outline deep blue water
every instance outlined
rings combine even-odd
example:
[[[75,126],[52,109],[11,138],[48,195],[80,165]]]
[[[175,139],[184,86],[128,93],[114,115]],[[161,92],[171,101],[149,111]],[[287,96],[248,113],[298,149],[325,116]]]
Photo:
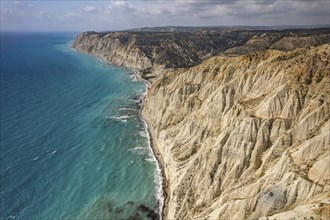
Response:
[[[132,217],[146,219],[156,218],[159,206],[159,187],[157,181],[157,164],[150,149],[145,125],[139,115],[139,102],[146,89],[145,83],[134,80],[131,70],[109,65],[91,56],[78,53],[70,48],[74,34],[35,34],[1,33],[1,143],[0,214],[2,219],[125,219]]]

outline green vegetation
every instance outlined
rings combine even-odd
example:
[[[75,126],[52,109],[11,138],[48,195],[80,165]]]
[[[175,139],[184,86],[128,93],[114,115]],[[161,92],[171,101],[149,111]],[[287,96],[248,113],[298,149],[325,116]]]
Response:
[[[192,149],[191,153],[183,157],[178,159],[180,161],[184,161],[191,157],[193,155],[197,153],[197,147],[196,146]]]

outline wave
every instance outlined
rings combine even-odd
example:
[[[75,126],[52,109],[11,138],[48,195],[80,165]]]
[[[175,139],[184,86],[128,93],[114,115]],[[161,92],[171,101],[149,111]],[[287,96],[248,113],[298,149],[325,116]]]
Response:
[[[140,116],[142,120],[144,123],[144,133],[145,133],[147,138],[150,151],[150,154],[151,158],[147,158],[146,161],[155,163],[156,165],[156,167],[154,175],[154,182],[156,183],[157,187],[156,194],[156,198],[159,202],[158,205],[158,209],[157,211],[160,217],[160,220],[162,220],[162,213],[164,206],[164,199],[165,201],[163,190],[163,177],[161,171],[160,166],[151,145],[152,143],[150,134],[148,129],[148,125],[144,118],[141,116]]]
[[[128,115],[120,115],[118,116],[109,116],[105,118],[110,119],[117,121],[123,122],[127,122],[127,119],[129,119],[132,117]]]
[[[147,140],[149,148],[149,158],[145,159],[147,161],[156,164],[156,168],[154,174],[154,181],[157,187],[156,194],[155,196],[158,202],[158,206],[157,211],[160,217],[160,220],[162,220],[162,213],[164,206],[164,199],[165,201],[163,190],[163,175],[162,175],[159,163],[152,148],[152,142],[147,122],[145,120],[141,115],[141,108],[138,110],[140,114],[139,115],[142,120],[144,124],[144,131],[139,132],[140,136],[148,138],[147,139]],[[135,97],[128,101],[132,101],[136,103],[140,107],[142,107],[145,96],[146,97],[148,90],[148,84],[145,80],[141,79],[141,81],[145,82],[146,88],[143,90],[138,91],[140,92],[139,96]],[[137,73],[135,70],[134,72],[135,76]]]
[[[151,156],[150,158],[146,158],[145,161],[152,163],[154,163],[158,161],[153,158]]]
[[[131,75],[129,76],[132,80],[133,81],[138,81],[138,79],[135,73],[131,73],[133,74],[129,74]]]
[[[129,149],[129,151],[134,151],[147,150],[146,148],[142,147],[138,147],[140,146]]]
[[[140,131],[139,134],[142,138],[143,137],[148,138],[148,132],[142,131]]]
[[[138,112],[139,110],[131,108],[123,107],[122,108],[118,108],[119,111],[131,111]]]

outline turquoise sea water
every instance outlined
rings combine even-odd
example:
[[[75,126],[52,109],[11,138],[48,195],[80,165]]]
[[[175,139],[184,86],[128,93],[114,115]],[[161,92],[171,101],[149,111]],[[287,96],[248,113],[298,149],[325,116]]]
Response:
[[[131,70],[117,67],[107,64],[91,56],[78,53],[70,48],[74,34],[37,34],[1,33],[1,146],[0,211],[1,219],[159,219],[159,210],[161,205],[157,163],[150,149],[145,125],[139,115],[141,100],[147,86],[142,82],[135,80]]]

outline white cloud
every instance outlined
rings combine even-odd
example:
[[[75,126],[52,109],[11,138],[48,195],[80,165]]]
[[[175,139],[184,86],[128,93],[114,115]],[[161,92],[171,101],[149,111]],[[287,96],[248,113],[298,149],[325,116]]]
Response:
[[[9,8],[5,8],[1,9],[1,14],[8,15],[9,15],[13,14],[13,10]]]
[[[66,13],[55,14],[51,14],[47,13],[47,18],[52,18],[58,20],[74,20],[81,17],[81,14],[76,12],[64,12]],[[43,11],[42,14],[44,14]]]
[[[49,18],[50,15],[46,12],[42,10],[38,12],[40,13],[39,14],[41,18]]]
[[[83,8],[83,11],[88,12],[97,12],[98,10],[99,9],[95,6],[87,6]]]
[[[102,10],[104,14],[109,15],[111,14],[112,6],[111,5],[107,5],[104,9],[105,10]]]
[[[42,1],[1,1],[1,23],[12,29],[35,27],[50,29],[70,29],[93,30],[117,30],[137,27],[150,26],[179,25],[280,25],[297,25],[328,24],[330,16],[328,0],[126,0],[83,1],[79,0],[70,3],[52,1],[50,4],[40,3]]]
[[[121,8],[125,8],[128,4],[126,1],[122,0],[114,0],[116,1],[111,1],[111,4],[115,7]]]
[[[71,18],[77,18],[81,17],[81,14],[80,13],[72,12],[68,12],[64,14],[64,17]]]
[[[14,1],[12,2],[16,5],[24,6],[25,4],[23,2],[19,1]]]
[[[113,8],[122,9],[124,10],[135,11],[135,7],[131,4],[126,1],[122,0],[112,0],[110,5],[112,9]]]

